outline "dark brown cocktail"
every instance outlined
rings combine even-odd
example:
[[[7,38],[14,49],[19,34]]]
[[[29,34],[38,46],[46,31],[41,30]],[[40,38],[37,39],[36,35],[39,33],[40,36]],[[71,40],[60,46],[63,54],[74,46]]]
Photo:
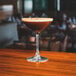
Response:
[[[24,22],[28,28],[29,28],[36,33],[36,53],[34,57],[31,57],[27,58],[28,61],[33,62],[44,62],[48,60],[46,57],[44,57],[40,56],[39,51],[39,33],[45,29],[53,20],[53,18],[22,18],[22,22]]]
[[[37,33],[39,33],[47,27],[50,23],[50,21],[51,23],[53,19],[51,18],[23,18],[22,20],[27,26],[28,27]]]

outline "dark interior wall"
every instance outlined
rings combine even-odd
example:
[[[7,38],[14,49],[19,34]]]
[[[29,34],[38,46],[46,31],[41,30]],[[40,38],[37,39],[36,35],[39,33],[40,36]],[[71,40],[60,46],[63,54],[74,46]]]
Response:
[[[61,3],[61,10],[62,10],[75,11],[76,9],[76,0],[62,0]]]
[[[61,11],[65,12],[66,13],[71,16],[76,16],[76,0],[61,0]]]
[[[55,0],[33,0],[34,6],[34,10],[44,10],[51,11],[55,11]]]
[[[50,16],[54,16],[54,14],[56,11],[55,4],[55,0],[33,0],[33,11],[36,12],[34,11],[40,12],[38,11],[43,12],[49,13],[47,14]]]
[[[38,10],[40,11],[44,11],[49,9],[47,9],[48,7],[48,0],[33,0],[33,10],[39,11]]]
[[[17,0],[0,0],[0,5],[6,5],[10,4],[14,5],[14,13],[17,13]]]
[[[55,0],[48,0],[48,10],[52,11],[56,11],[55,6]]]
[[[55,7],[56,0],[48,0],[48,11],[50,16],[53,17],[54,17],[54,16],[56,12],[56,5]]]

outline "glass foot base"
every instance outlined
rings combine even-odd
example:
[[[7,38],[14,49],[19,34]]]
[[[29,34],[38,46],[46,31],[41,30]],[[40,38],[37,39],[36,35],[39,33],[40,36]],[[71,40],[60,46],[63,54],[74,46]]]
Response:
[[[44,57],[36,58],[38,57],[30,57],[26,59],[28,60],[26,61],[33,62],[44,62],[48,61],[48,58]]]

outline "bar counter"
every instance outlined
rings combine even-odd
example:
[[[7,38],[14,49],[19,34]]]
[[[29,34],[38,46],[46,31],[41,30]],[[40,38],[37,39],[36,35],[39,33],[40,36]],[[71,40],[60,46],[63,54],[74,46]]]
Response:
[[[0,76],[76,76],[76,53],[59,52],[49,51],[40,51],[40,55],[48,58],[49,60],[47,62],[43,62],[39,63],[39,62],[36,63],[32,62],[28,62],[26,59],[27,57],[34,56],[35,52],[36,51],[31,50],[27,50],[13,49],[0,49]]]

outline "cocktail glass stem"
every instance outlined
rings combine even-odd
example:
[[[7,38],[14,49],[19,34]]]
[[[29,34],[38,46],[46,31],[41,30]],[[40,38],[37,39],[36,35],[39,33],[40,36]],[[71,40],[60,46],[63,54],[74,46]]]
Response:
[[[39,35],[40,34],[36,33],[36,49],[35,58],[40,59],[41,59],[39,51]]]
[[[36,51],[35,56],[34,56],[27,58],[27,61],[34,62],[46,62],[48,59],[45,57],[40,56],[39,49],[39,40],[40,42],[39,37],[39,33],[36,33]]]

